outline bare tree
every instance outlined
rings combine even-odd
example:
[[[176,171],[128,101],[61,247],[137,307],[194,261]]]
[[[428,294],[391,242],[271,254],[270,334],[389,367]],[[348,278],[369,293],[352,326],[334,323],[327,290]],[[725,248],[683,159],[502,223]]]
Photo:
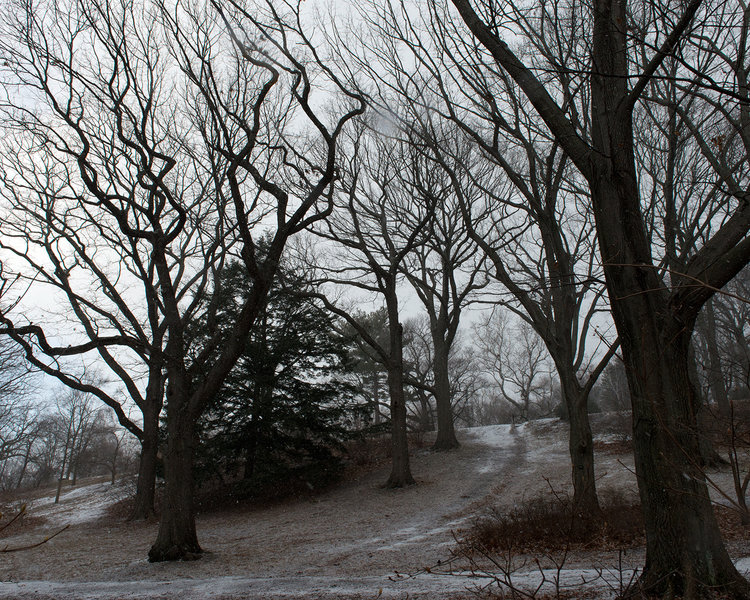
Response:
[[[619,411],[630,411],[631,403],[625,368],[620,357],[610,362],[604,371],[598,385],[602,397],[604,410]]]
[[[484,372],[489,379],[491,388],[499,391],[499,397],[514,407],[520,420],[525,420],[549,414],[550,410],[549,394],[550,380],[553,370],[549,362],[549,355],[543,342],[530,325],[524,321],[514,324],[505,313],[495,308],[485,319],[474,326],[478,348]]]
[[[109,246],[109,233],[144,255],[138,268],[149,273],[138,281],[155,300],[141,311],[163,326],[163,345],[144,344],[106,319],[108,331],[100,333],[91,349],[116,345],[159,358],[159,372],[166,376],[167,404],[165,462],[166,486],[159,535],[148,556],[153,561],[195,557],[201,553],[195,530],[192,469],[196,418],[217,391],[245,347],[245,339],[263,305],[287,239],[328,213],[338,139],[346,123],[363,111],[362,102],[351,93],[339,116],[324,119],[318,116],[317,90],[347,92],[319,62],[293,5],[282,16],[270,2],[251,13],[238,6],[192,6],[105,1],[37,6],[25,1],[12,16],[3,51],[9,119],[19,134],[15,140],[49,166],[63,190],[51,189],[59,219],[71,204],[83,220],[109,224],[105,232],[94,230],[99,244]],[[186,333],[206,291],[217,282],[227,250],[237,247],[252,284],[235,320],[228,340],[217,331],[194,357]],[[270,246],[262,258],[256,254],[256,236],[270,228]],[[17,332],[34,336],[35,343],[42,344],[38,329]],[[34,107],[22,104],[23,94],[34,94]],[[207,322],[216,308],[208,306]]]
[[[454,428],[454,414],[451,394],[450,359],[464,309],[472,302],[477,291],[486,286],[487,279],[483,257],[469,235],[458,198],[454,195],[451,177],[428,157],[414,151],[412,161],[415,174],[412,180],[412,194],[422,201],[428,211],[434,211],[434,217],[428,221],[428,235],[424,243],[414,248],[406,257],[403,271],[406,278],[412,285],[427,314],[432,345],[432,383],[428,390],[436,400],[437,432],[433,450],[448,450],[458,446]]]
[[[118,233],[115,223],[87,208],[82,200],[76,207],[66,200],[76,195],[75,177],[64,177],[60,186],[54,186],[55,175],[47,168],[20,160],[16,152],[5,151],[3,159],[3,196],[9,200],[10,210],[1,217],[5,234],[0,246],[10,257],[4,264],[2,293],[17,309],[2,311],[3,328],[22,350],[31,365],[79,392],[93,394],[113,409],[119,421],[141,444],[141,458],[133,518],[146,518],[153,515],[154,493],[158,444],[158,421],[163,401],[163,349],[165,329],[154,290],[155,269],[144,249]],[[37,322],[32,325],[24,296],[32,297],[52,296],[56,300],[39,313]],[[86,365],[95,361],[106,370],[108,380],[99,379],[104,385],[95,385],[85,377]],[[141,414],[140,423],[129,416],[128,402],[135,404]],[[47,340],[62,338],[75,342],[60,347]],[[119,380],[124,394],[112,393],[112,380]],[[72,165],[66,164],[59,171],[66,172]],[[139,287],[144,293],[136,302]],[[18,295],[13,294],[16,288],[22,288]]]
[[[498,72],[494,60],[438,2],[420,18],[416,18],[406,2],[372,3],[362,10],[379,37],[361,41],[365,51],[350,61],[378,84],[372,92],[373,102],[389,107],[395,95],[412,106],[403,119],[402,126],[411,130],[425,154],[450,181],[450,195],[462,214],[466,232],[487,264],[489,275],[510,293],[496,299],[530,324],[543,339],[558,372],[570,426],[569,444],[576,513],[594,521],[600,513],[595,483],[593,444],[587,410],[589,392],[617,346],[611,340],[608,347],[591,334],[592,319],[601,309],[604,289],[595,257],[595,239],[590,215],[588,189],[562,148],[542,127],[534,110],[515,94],[517,90],[511,79]],[[578,81],[562,82],[559,89],[571,111],[586,110]],[[558,35],[556,49],[571,63],[581,45],[577,30]],[[571,14],[571,22],[578,22],[580,15]],[[350,73],[353,79],[362,79],[361,75]]]
[[[221,222],[210,217],[210,186],[200,183],[200,177],[207,169],[189,149],[189,137],[176,132],[173,105],[166,114],[163,102],[177,91],[166,86],[164,62],[152,39],[130,37],[137,24],[122,3],[64,7],[22,2],[4,22],[5,92],[2,104],[7,135],[2,151],[2,193],[9,210],[2,215],[4,260],[2,293],[17,309],[1,311],[4,329],[24,349],[28,362],[80,393],[93,394],[113,409],[120,423],[142,442],[134,518],[146,518],[154,514],[154,485],[157,463],[159,417],[164,397],[166,322],[161,308],[157,264],[160,258],[175,275],[172,284],[177,299],[199,294],[208,282],[212,267],[222,259]],[[173,194],[187,200],[184,208],[165,203],[151,183],[167,178],[163,185]],[[72,58],[76,42],[84,38],[101,51],[95,59]],[[83,373],[94,361],[106,372],[109,386],[92,385]],[[33,312],[25,298],[53,297],[48,306],[36,308],[36,324],[28,317]],[[129,416],[129,401],[141,411],[140,423]],[[28,161],[18,148],[24,146],[35,159]],[[120,381],[120,390],[113,394],[111,380]],[[53,81],[69,81],[69,88],[54,86]],[[23,93],[34,95],[35,104],[26,103]],[[163,248],[154,253],[152,243],[158,239]],[[70,20],[57,20],[61,10]],[[152,232],[150,224],[162,219]],[[63,345],[48,342],[64,339]]]
[[[633,404],[635,462],[646,526],[647,556],[642,582],[651,593],[694,596],[718,588],[739,598],[748,596],[748,584],[736,571],[722,542],[699,463],[698,399],[690,377],[689,358],[690,337],[700,308],[747,263],[750,256],[750,203],[747,198],[748,127],[747,46],[747,8],[738,4],[727,5],[694,0],[677,11],[660,2],[649,3],[648,10],[630,12],[628,0],[602,0],[591,5],[592,28],[586,34],[585,73],[590,74],[587,110],[581,121],[557,95],[557,81],[575,74],[559,63],[521,59],[501,36],[506,26],[528,39],[538,38],[543,23],[546,31],[565,31],[568,24],[543,7],[526,11],[490,2],[474,8],[468,0],[453,0],[453,4],[479,44],[490,52],[503,74],[512,79],[589,185],[601,257],[615,324],[620,336]],[[644,215],[635,158],[634,112],[650,82],[670,76],[667,58],[678,55],[681,60],[679,76],[701,85],[680,103],[682,107],[692,98],[708,107],[707,117],[694,124],[693,136],[702,141],[700,150],[712,168],[712,175],[724,198],[721,223],[692,254],[684,271],[666,277],[655,262]],[[717,154],[707,142],[718,128],[731,133]],[[720,80],[701,81],[716,67],[722,75]],[[539,66],[551,79],[544,80],[534,72]],[[641,20],[627,22],[633,14]]]
[[[436,417],[430,393],[434,379],[432,338],[428,319],[418,317],[407,320],[404,325],[405,331],[405,367],[407,380],[411,388],[410,401],[407,402],[407,411],[413,423],[412,428],[422,432],[430,432],[435,430],[436,424]],[[451,407],[451,414],[453,414],[453,399],[450,397]]]
[[[0,341],[0,479],[4,484],[14,488],[22,476],[30,456],[30,449],[33,443],[38,408],[32,398],[34,386],[22,355],[10,340],[3,337]],[[19,459],[22,463],[18,470],[20,474],[11,472]]]
[[[750,281],[748,277],[750,271],[746,268],[733,280],[723,288],[723,293],[715,295],[703,308],[698,318],[694,339],[699,368],[711,397],[722,417],[728,418],[730,411],[730,399],[747,397],[750,392],[750,348],[748,326],[750,319],[750,305],[747,301],[750,296]]]
[[[62,452],[60,459],[58,483],[55,499],[55,503],[59,503],[63,482],[67,479],[71,485],[75,485],[81,458],[87,449],[96,431],[98,422],[102,415],[103,408],[94,401],[93,396],[72,389],[55,399],[56,409],[52,416],[56,426]]]
[[[32,478],[32,485],[36,487],[52,482],[59,472],[58,468],[60,448],[60,441],[59,430],[56,420],[48,414],[43,414],[39,419],[35,432],[35,439],[30,447],[30,461],[33,465]]]
[[[418,178],[420,174],[407,145],[400,141],[387,138],[371,128],[362,127],[352,141],[350,159],[341,164],[341,181],[342,191],[333,214],[315,230],[316,235],[340,248],[339,254],[327,266],[317,261],[321,274],[320,280],[328,284],[343,285],[382,298],[388,323],[388,339],[383,343],[374,337],[352,311],[347,311],[320,294],[327,308],[343,318],[375,353],[386,369],[390,402],[392,453],[392,469],[386,486],[399,487],[415,483],[410,470],[407,437],[404,356],[404,329],[400,317],[398,286],[403,276],[407,256],[425,241],[427,225],[433,216],[432,205],[426,204],[414,191],[411,177]]]
[[[103,432],[103,438],[97,450],[99,457],[97,462],[106,466],[111,476],[111,484],[114,485],[117,477],[123,470],[130,469],[133,463],[133,445],[128,443],[131,439],[127,437],[127,432],[121,428],[110,426],[106,426]]]
[[[433,336],[429,316],[411,318],[405,324],[405,366],[407,373],[406,381],[412,389],[412,400],[410,407],[415,422],[421,431],[434,431],[436,423],[436,410],[433,406],[435,373]],[[448,397],[450,404],[452,421],[462,420],[471,425],[472,406],[479,394],[481,376],[478,362],[475,358],[474,348],[463,344],[459,334],[451,344],[447,367],[448,379]]]

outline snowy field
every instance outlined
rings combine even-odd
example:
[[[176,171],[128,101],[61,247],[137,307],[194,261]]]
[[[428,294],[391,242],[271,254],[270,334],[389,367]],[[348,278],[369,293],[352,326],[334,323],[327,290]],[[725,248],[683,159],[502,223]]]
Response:
[[[382,489],[389,468],[379,468],[315,498],[291,501],[265,508],[215,512],[198,516],[198,538],[206,554],[199,561],[151,564],[145,558],[156,533],[157,524],[116,521],[106,515],[106,508],[132,491],[129,486],[99,483],[66,490],[58,506],[51,496],[30,501],[29,516],[43,518],[45,523],[13,530],[1,543],[10,547],[31,544],[69,523],[70,527],[46,544],[29,551],[4,554],[0,563],[0,598],[72,600],[76,598],[222,600],[246,598],[351,599],[398,598],[439,600],[476,597],[470,590],[493,583],[493,579],[470,574],[451,554],[455,537],[490,505],[509,508],[542,493],[569,491],[569,463],[564,425],[550,419],[514,428],[504,425],[459,431],[462,447],[448,454],[417,450],[412,457],[412,470],[418,485],[399,490]],[[529,589],[574,589],[598,598],[611,597],[643,561],[642,551],[632,549],[623,557],[617,552],[569,556],[561,569],[551,563],[525,567],[513,572],[509,584]],[[636,494],[631,457],[601,452],[597,455],[598,489]],[[750,570],[750,545],[736,542],[730,547],[743,570]],[[711,475],[728,485],[725,473]]]

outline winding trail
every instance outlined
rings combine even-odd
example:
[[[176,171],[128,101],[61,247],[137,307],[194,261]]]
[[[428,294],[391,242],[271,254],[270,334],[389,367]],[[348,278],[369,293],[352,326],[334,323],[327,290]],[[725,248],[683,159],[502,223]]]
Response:
[[[144,559],[156,532],[156,524],[119,523],[114,525],[97,520],[75,524],[63,534],[33,551],[4,555],[0,561],[0,598],[69,600],[75,598],[164,598],[229,600],[243,598],[422,598],[431,600],[463,597],[469,581],[461,577],[441,575],[437,566],[450,558],[454,535],[467,525],[490,499],[497,500],[498,493],[511,504],[530,494],[534,486],[542,488],[549,476],[562,486],[566,485],[569,471],[565,446],[559,442],[559,431],[548,432],[500,425],[461,431],[461,448],[450,452],[418,451],[412,458],[412,469],[418,485],[391,491],[380,487],[387,477],[388,467],[383,467],[308,501],[295,501],[261,509],[206,514],[198,517],[199,540],[206,553],[200,561],[150,564]],[[2,540],[12,546],[32,539],[44,529]],[[543,452],[545,476],[538,475],[537,457]],[[417,572],[428,566],[434,572],[405,577],[394,575]]]

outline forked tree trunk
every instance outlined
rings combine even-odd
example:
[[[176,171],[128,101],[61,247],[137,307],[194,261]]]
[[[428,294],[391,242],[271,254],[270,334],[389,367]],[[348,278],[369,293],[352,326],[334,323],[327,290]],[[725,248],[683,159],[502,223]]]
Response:
[[[651,255],[650,241],[641,209],[639,182],[635,164],[633,120],[633,106],[652,74],[647,71],[634,79],[628,69],[630,32],[625,25],[629,19],[627,0],[596,0],[591,4],[593,20],[591,51],[590,144],[585,143],[541,83],[477,15],[468,0],[453,0],[468,26],[527,95],[558,140],[589,182],[601,257],[611,306],[627,369],[633,407],[633,431],[636,472],[645,523],[647,543],[646,567],[642,579],[649,592],[672,598],[680,593],[689,598],[708,593],[727,593],[742,599],[750,598],[750,586],[738,573],[725,550],[710,502],[705,477],[701,471],[695,395],[688,373],[688,350],[698,301],[704,292],[695,290],[695,280],[680,288],[668,290]],[[676,44],[701,5],[700,0],[689,2],[668,40]],[[655,51],[654,70],[671,49]],[[739,232],[728,229],[727,247]],[[698,294],[691,305],[689,293]]]
[[[632,148],[627,142],[632,136],[630,120],[618,116],[618,102],[605,114],[612,119],[596,133],[606,136],[607,159],[602,157],[592,191],[599,239],[613,316],[621,342],[633,407],[633,437],[636,472],[645,524],[647,556],[642,582],[648,592],[671,597],[682,594],[690,598],[711,589],[734,593],[743,599],[748,592],[747,584],[737,572],[723,544],[711,504],[701,462],[697,416],[699,404],[689,373],[689,342],[694,323],[681,318],[670,302],[670,293],[654,269],[648,239],[643,228]]]
[[[191,560],[199,557],[202,551],[198,543],[195,525],[194,504],[193,462],[196,440],[194,416],[187,408],[189,385],[170,376],[167,410],[167,446],[165,458],[165,488],[162,500],[160,525],[157,538],[148,554],[149,562],[155,562],[177,560]]]
[[[613,317],[620,337],[624,361],[628,368],[628,380],[633,409],[633,437],[636,472],[645,524],[647,557],[641,582],[649,593],[673,597],[681,594],[691,599],[710,589],[742,598],[750,597],[750,588],[734,567],[723,544],[710,500],[701,461],[697,394],[691,382],[689,367],[689,344],[693,323],[673,314],[669,293],[651,265],[650,249],[640,220],[636,179],[633,167],[629,172],[632,177],[610,175],[599,180],[593,191],[599,237]],[[621,199],[613,206],[611,199]]]
[[[591,81],[592,117],[591,193],[608,292],[627,370],[633,408],[633,437],[636,472],[645,524],[647,553],[642,581],[648,592],[671,597],[682,594],[690,599],[710,589],[742,598],[750,597],[748,584],[735,569],[724,546],[712,508],[705,479],[701,469],[697,413],[699,406],[689,373],[689,344],[695,317],[674,301],[655,267],[641,209],[639,186],[635,165],[632,104],[628,104],[628,78],[616,76],[628,74],[626,33],[622,25],[628,19],[625,0],[597,0],[594,6],[593,75]]]
[[[460,446],[455,434],[454,419],[451,398],[448,368],[448,349],[444,341],[438,336],[433,336],[434,348],[433,373],[435,381],[434,388],[434,394],[436,403],[437,423],[437,437],[431,449],[440,451],[453,449]]]
[[[415,483],[410,470],[406,418],[406,408],[404,388],[403,363],[403,327],[398,322],[391,334],[391,357],[387,375],[390,398],[392,469],[385,486],[392,488],[401,487]]]

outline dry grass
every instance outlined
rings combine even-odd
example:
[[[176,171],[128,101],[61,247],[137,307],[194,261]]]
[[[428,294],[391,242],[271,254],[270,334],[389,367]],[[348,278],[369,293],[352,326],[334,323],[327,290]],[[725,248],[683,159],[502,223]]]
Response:
[[[46,523],[46,519],[26,513],[22,514],[17,518],[16,517],[22,509],[22,505],[0,505],[0,538],[21,533],[27,530],[32,530],[37,527],[44,525]]]
[[[576,551],[601,551],[624,550],[645,546],[645,534],[640,505],[619,496],[611,494],[602,500],[602,514],[600,519],[574,518],[568,499],[550,494],[530,499],[507,512],[491,509],[476,520],[460,542],[463,551],[478,551],[491,553],[544,554],[563,550]],[[746,540],[749,533],[748,528],[742,525],[737,511],[725,506],[717,505],[714,509],[724,540]]]

